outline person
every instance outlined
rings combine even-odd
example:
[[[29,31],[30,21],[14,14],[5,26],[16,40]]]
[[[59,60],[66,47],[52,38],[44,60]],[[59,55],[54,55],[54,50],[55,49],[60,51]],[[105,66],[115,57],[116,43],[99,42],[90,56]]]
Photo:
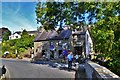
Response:
[[[31,55],[32,61],[34,61],[34,54]]]
[[[34,50],[32,48],[30,52],[32,61],[34,61]]]
[[[75,56],[75,68],[78,69],[79,63],[79,55],[77,53]]]
[[[49,50],[45,50],[46,58],[48,62],[50,59],[50,51]]]
[[[63,55],[63,59],[66,64],[66,58],[68,54],[68,50],[66,49],[64,49],[62,53]]]
[[[76,61],[74,61],[78,63],[79,61],[79,55],[77,53],[75,56]]]
[[[67,57],[68,61],[68,70],[72,69],[72,67],[73,55],[71,51],[70,52]]]
[[[6,78],[5,77],[6,69],[4,64],[2,67],[2,77]]]

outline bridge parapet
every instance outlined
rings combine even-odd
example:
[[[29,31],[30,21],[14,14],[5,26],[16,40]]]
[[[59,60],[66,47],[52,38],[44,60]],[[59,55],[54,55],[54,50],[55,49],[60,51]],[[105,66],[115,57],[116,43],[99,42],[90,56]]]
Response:
[[[106,68],[98,64],[91,61],[89,61],[84,65],[85,69],[86,77],[90,80],[111,80],[115,79],[116,80],[120,80],[120,77],[115,74]]]

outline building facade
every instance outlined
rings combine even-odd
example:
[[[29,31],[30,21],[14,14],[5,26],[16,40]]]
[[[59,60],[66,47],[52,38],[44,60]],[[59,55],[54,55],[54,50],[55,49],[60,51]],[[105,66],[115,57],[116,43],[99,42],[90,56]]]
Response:
[[[13,39],[17,39],[21,38],[22,32],[20,31],[18,31],[9,36],[9,40]],[[27,31],[28,33],[28,35],[33,36],[33,35],[37,35],[38,31]]]
[[[73,49],[72,42],[72,31],[68,29],[66,30],[62,30],[59,34],[55,31],[52,30],[48,31],[44,31],[38,34],[34,40],[34,47],[35,51],[34,49],[35,56],[37,55],[41,55],[39,58],[43,56],[45,53],[46,57],[48,57],[50,56],[50,58],[54,58],[55,59],[59,58],[63,51],[65,50],[69,50],[73,51],[74,47]]]
[[[9,40],[16,39],[22,38],[21,37],[21,32],[17,32],[13,33],[13,34],[9,36]]]

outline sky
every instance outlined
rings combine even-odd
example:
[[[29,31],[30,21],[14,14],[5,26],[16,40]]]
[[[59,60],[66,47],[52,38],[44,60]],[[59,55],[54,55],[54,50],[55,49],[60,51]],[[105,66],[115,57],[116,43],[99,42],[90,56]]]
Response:
[[[3,23],[2,24],[2,25],[0,24],[0,28],[1,26],[4,27],[5,27],[9,29],[12,33],[18,31],[23,31],[21,30],[26,29],[28,31],[37,30],[37,27],[41,25],[37,25],[37,23],[35,9],[37,3],[35,2],[2,2],[2,6],[0,6],[0,17],[2,17],[2,19],[0,19],[0,23]],[[88,14],[85,14],[85,19],[87,24],[88,23],[87,18]]]
[[[13,32],[18,31],[22,31],[24,29],[28,30],[26,31],[37,30],[37,25],[38,27],[37,23],[36,18],[35,8],[36,4],[35,2],[2,2],[2,13],[1,12],[0,15],[2,14],[2,23],[2,27],[6,27],[11,31]]]

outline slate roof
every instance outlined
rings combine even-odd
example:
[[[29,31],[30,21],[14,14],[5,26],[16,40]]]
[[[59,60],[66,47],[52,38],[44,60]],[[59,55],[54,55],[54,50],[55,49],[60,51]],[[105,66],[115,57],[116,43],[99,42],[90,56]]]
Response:
[[[44,31],[44,32],[37,33],[39,34],[35,37],[34,42],[42,41],[46,39],[47,34],[48,33]]]
[[[17,31],[12,34],[18,33],[16,34],[21,34],[23,32]]]
[[[55,36],[50,39],[47,40],[62,40],[69,39],[72,34],[72,31],[70,30],[63,30],[60,32],[61,33],[57,35],[59,36]]]
[[[37,34],[39,32],[36,30],[34,31],[27,31],[29,35],[30,34]],[[23,32],[19,31],[17,31],[12,34],[18,33],[16,34],[21,34]]]
[[[51,31],[49,32],[47,37],[46,40],[54,40],[58,35],[58,33],[57,32],[53,30],[54,31]]]
[[[62,30],[59,35],[56,31],[52,30],[54,31],[47,31],[49,32],[44,31],[40,33],[35,37],[34,42],[44,41],[53,40],[60,40],[69,39],[72,34],[72,31],[70,30]]]
[[[57,39],[59,40],[68,39],[69,39],[72,34],[72,31],[68,29],[66,30],[62,30],[59,35]]]
[[[57,32],[53,30],[54,31],[47,31],[49,32],[45,31],[44,31],[40,33],[37,33],[39,34],[35,37],[34,42],[44,41],[51,40],[55,37],[59,35],[58,34]]]
[[[28,34],[35,34],[39,32],[36,30],[32,31],[28,31]]]

